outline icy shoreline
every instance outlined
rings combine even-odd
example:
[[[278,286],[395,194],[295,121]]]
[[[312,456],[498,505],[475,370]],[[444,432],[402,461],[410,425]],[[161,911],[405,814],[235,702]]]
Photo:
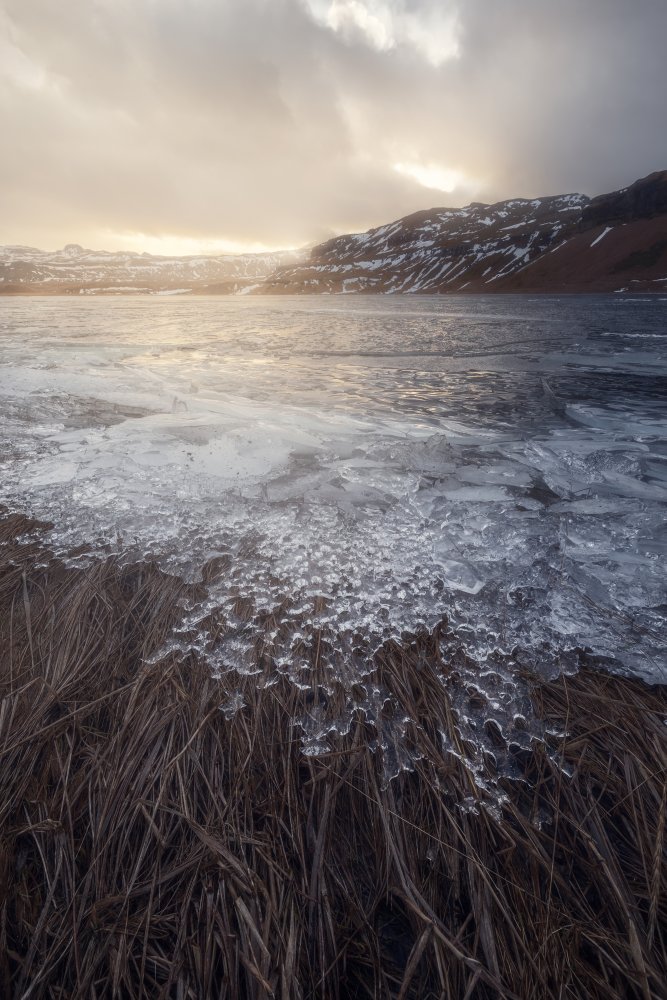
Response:
[[[3,417],[2,502],[57,525],[48,543],[63,557],[84,545],[131,561],[154,559],[166,570],[196,581],[215,562],[231,567],[220,581],[210,581],[207,610],[225,618],[240,595],[254,611],[232,640],[210,653],[211,668],[219,672],[251,661],[266,618],[287,602],[298,609],[319,607],[312,624],[339,637],[329,653],[335,671],[354,633],[364,633],[371,654],[382,642],[448,620],[482,671],[497,661],[527,656],[546,677],[575,668],[581,648],[653,683],[664,678],[664,512],[667,495],[667,449],[663,403],[649,394],[651,365],[665,353],[654,324],[616,331],[609,303],[610,327],[572,347],[570,333],[551,333],[561,311],[506,314],[433,304],[407,311],[373,302],[323,312],[321,306],[226,306],[226,326],[210,300],[195,308],[184,303],[120,304],[110,312],[101,304],[14,313],[0,349],[0,408]],[[301,641],[298,614],[286,610],[275,658],[291,664]],[[572,398],[563,374],[577,362],[583,398]],[[654,353],[626,349],[641,335]]]

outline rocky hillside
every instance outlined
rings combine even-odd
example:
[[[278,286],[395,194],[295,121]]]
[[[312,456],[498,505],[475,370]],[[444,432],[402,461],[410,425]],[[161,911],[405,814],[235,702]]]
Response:
[[[420,212],[364,233],[338,237],[313,248],[299,265],[280,268],[256,290],[267,293],[363,292],[547,292],[636,290],[667,291],[667,171],[653,174],[623,190],[591,199],[578,193],[530,200],[515,199],[491,205],[475,203],[461,209],[441,208]]]
[[[278,253],[182,257],[165,257],[139,253],[94,251],[72,244],[60,251],[48,252],[21,246],[0,246],[0,293],[67,294],[142,293],[176,294],[189,292],[210,293],[247,292],[282,265],[294,265],[300,256],[291,252]]]

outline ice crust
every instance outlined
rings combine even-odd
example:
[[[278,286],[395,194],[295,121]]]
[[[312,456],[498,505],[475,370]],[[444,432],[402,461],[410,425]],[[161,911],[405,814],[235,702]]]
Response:
[[[349,690],[345,710],[335,722],[318,705],[302,723],[306,752],[321,753],[332,725],[344,731],[355,709],[375,720],[390,772],[411,764],[401,736],[407,720],[384,718],[387,693],[367,682],[372,654],[382,642],[445,624],[444,658],[457,666],[460,726],[484,753],[499,753],[487,722],[522,743],[539,734],[518,675],[524,666],[548,676],[578,667],[583,654],[652,682],[667,681],[665,662],[667,456],[664,329],[667,310],[652,300],[630,315],[605,298],[560,301],[427,299],[421,304],[347,297],[321,300],[4,300],[0,302],[1,502],[53,522],[50,544],[65,559],[82,561],[115,551],[124,559],[155,558],[165,569],[208,584],[205,602],[186,609],[168,648],[203,653],[216,671],[262,672],[257,651],[296,683],[311,684],[312,641],[320,642],[320,671]]]

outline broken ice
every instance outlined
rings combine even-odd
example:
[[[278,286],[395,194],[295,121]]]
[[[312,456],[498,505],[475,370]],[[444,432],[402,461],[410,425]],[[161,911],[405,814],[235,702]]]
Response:
[[[170,571],[207,582],[207,608],[190,610],[176,644],[208,656],[214,669],[253,672],[258,648],[297,683],[307,683],[311,636],[325,636],[319,654],[338,676],[355,677],[381,642],[448,620],[447,657],[465,648],[485,691],[500,662],[529,664],[546,675],[575,667],[580,652],[651,681],[665,680],[667,440],[665,429],[667,386],[666,306],[656,302],[621,311],[610,298],[536,299],[425,298],[418,300],[342,299],[167,298],[78,301],[63,299],[1,299],[0,386],[2,503],[52,522],[51,545],[65,558],[82,544],[101,555],[116,550],[124,559],[153,558]],[[202,633],[202,623],[213,609],[225,626],[217,643]],[[508,703],[487,693],[492,711],[509,713]],[[641,352],[623,349],[641,336]]]

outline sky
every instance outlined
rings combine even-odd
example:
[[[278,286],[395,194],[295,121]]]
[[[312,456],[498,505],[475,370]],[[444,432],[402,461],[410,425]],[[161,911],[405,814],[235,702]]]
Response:
[[[247,251],[304,246],[338,233],[363,230],[423,208],[578,191],[591,195],[619,188],[652,171],[667,168],[667,0],[0,0],[0,243],[55,249],[71,242],[97,248],[172,253]]]

